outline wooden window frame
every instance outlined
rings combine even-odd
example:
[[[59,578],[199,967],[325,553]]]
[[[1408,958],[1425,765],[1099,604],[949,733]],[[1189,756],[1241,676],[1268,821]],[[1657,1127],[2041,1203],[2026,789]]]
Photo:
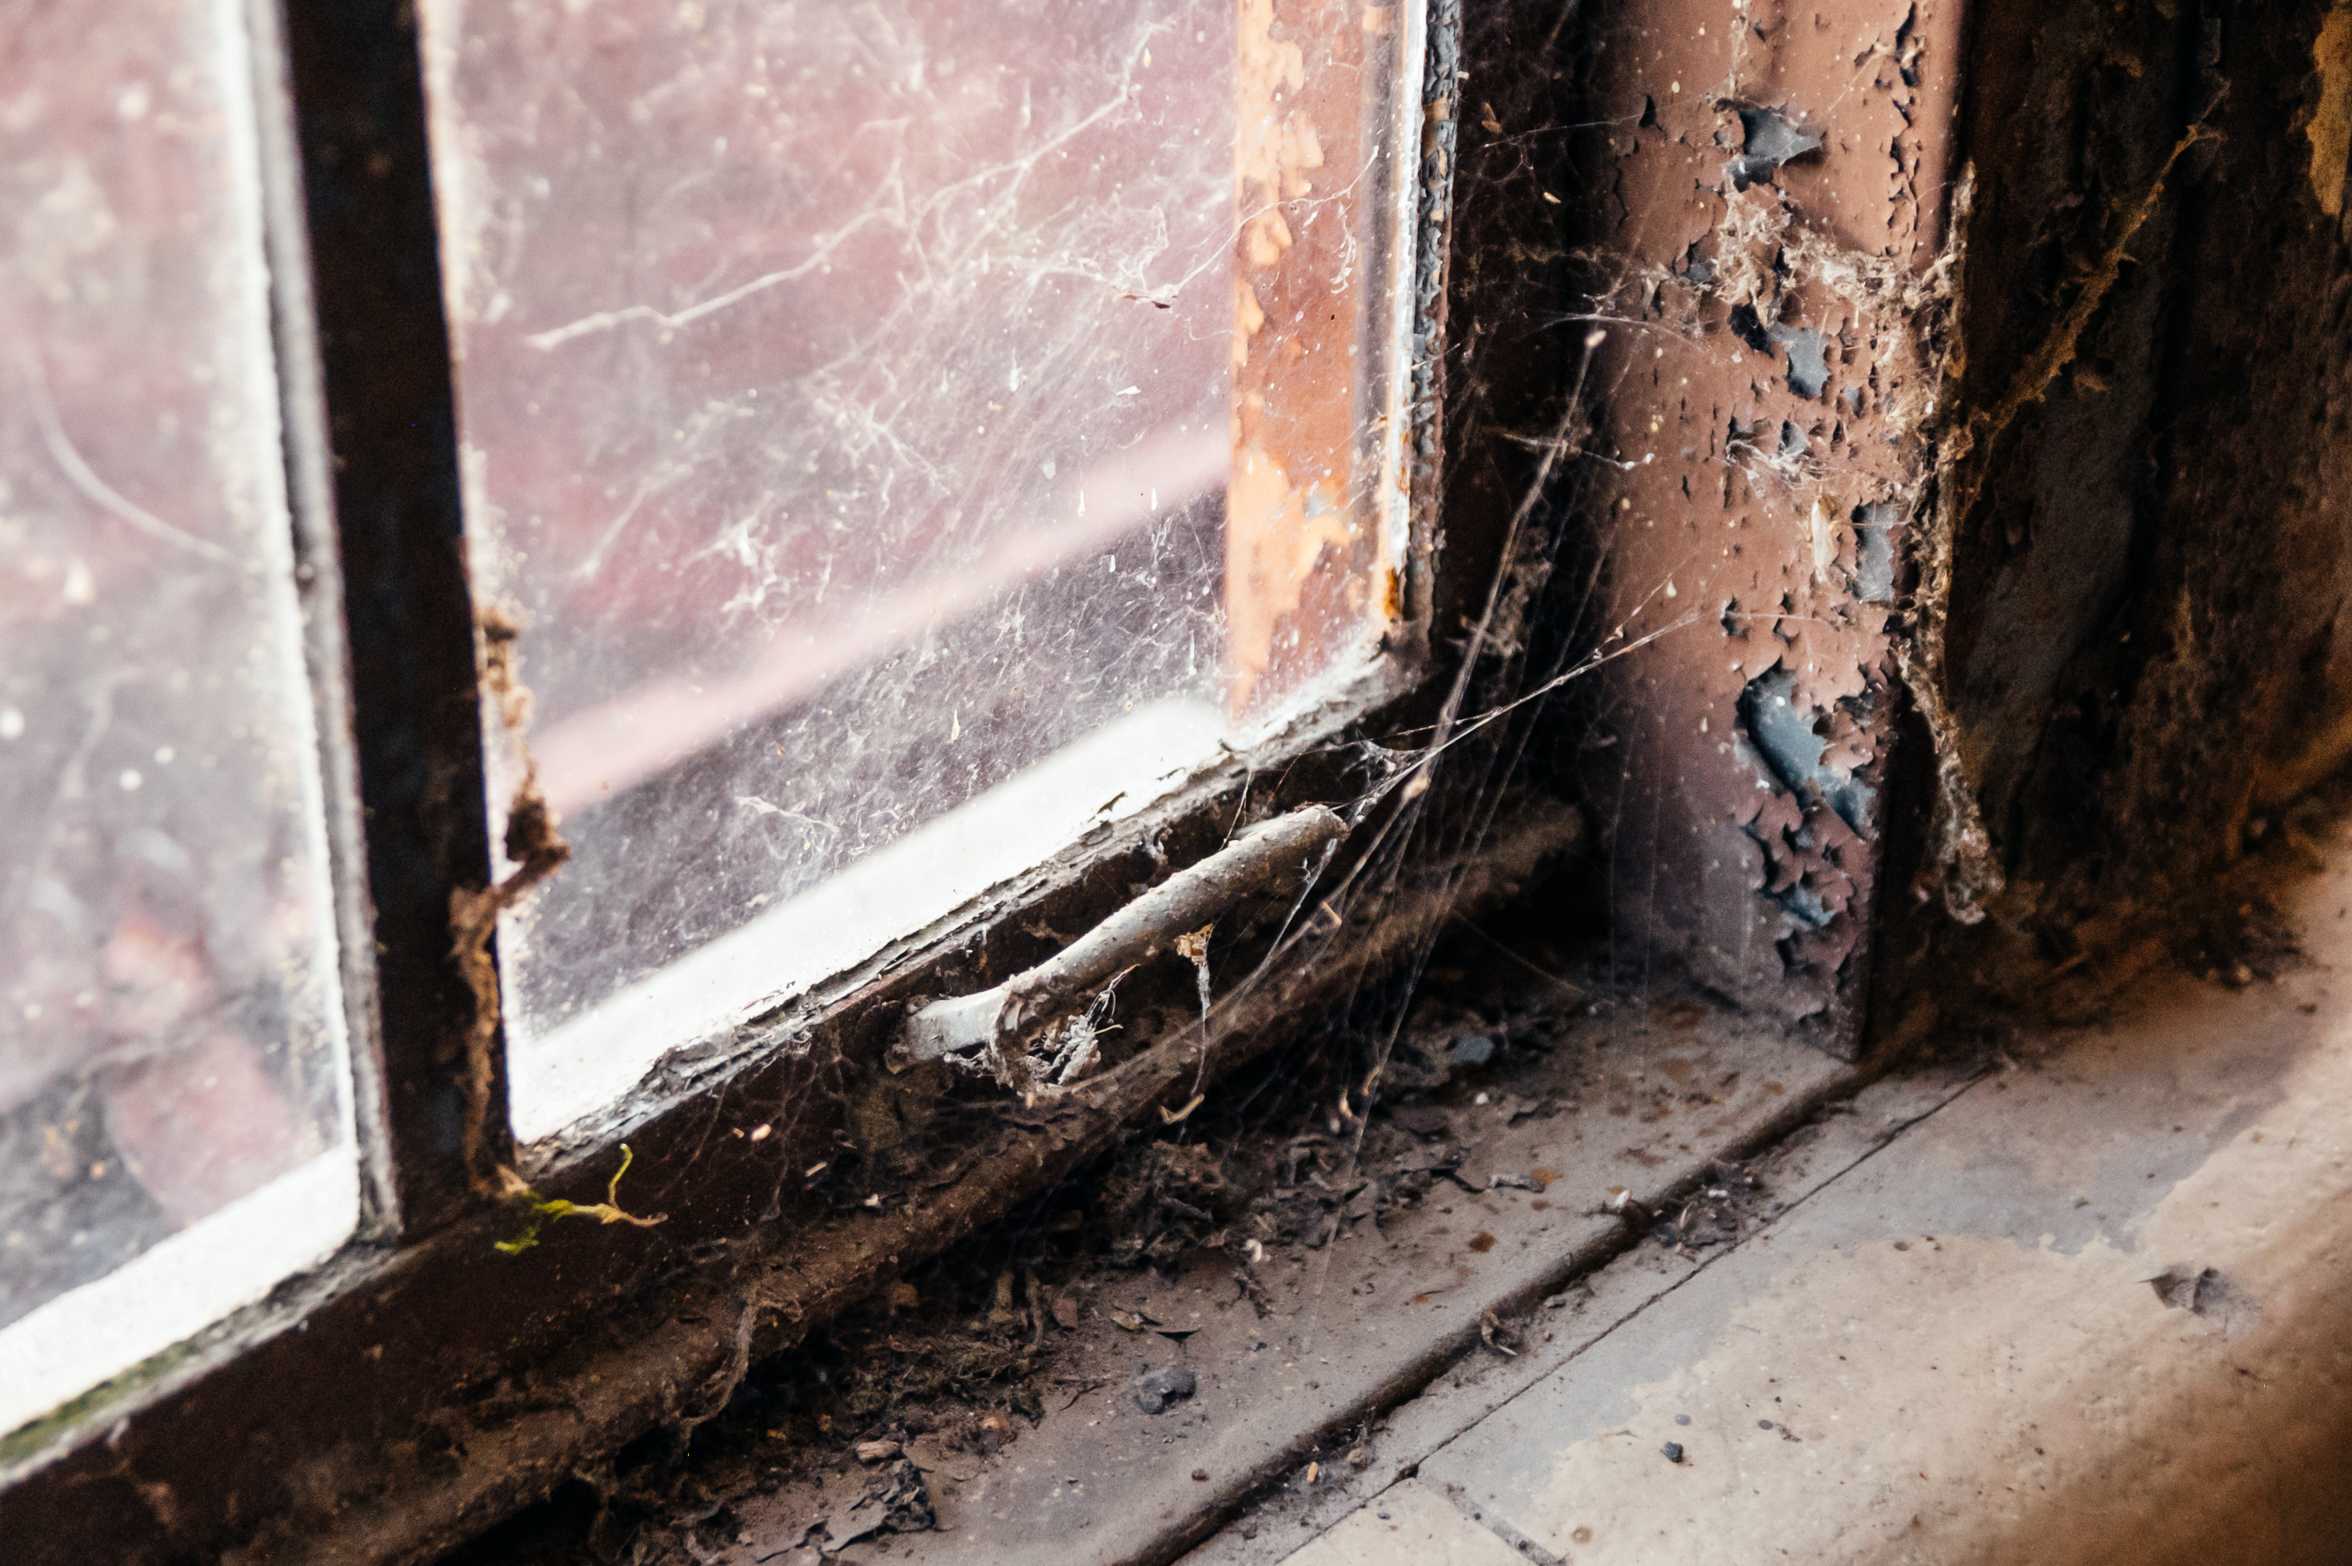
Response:
[[[1254,981],[1220,1002],[1182,1058],[1149,1049],[1033,1117],[992,1115],[955,1179],[877,1214],[795,1174],[833,1158],[849,1107],[896,1091],[881,1062],[911,999],[983,985],[1053,950],[1036,929],[1081,930],[1223,840],[1240,814],[1362,797],[1348,744],[1323,744],[1271,775],[1238,759],[767,1018],[723,1051],[680,1051],[605,1116],[519,1154],[508,1133],[497,1011],[467,959],[496,960],[495,937],[453,954],[453,912],[494,885],[479,709],[485,697],[459,495],[455,410],[415,21],[400,0],[248,1],[297,572],[319,702],[329,831],[356,1085],[364,1212],[355,1238],[332,1259],[235,1315],[0,1440],[0,1536],[32,1545],[19,1559],[168,1558],[240,1548],[390,1560],[445,1547],[657,1423],[698,1423],[742,1366],[1087,1158],[1204,1069],[1221,1071],[1298,1033],[1300,1015],[1406,950],[1452,909],[1508,893],[1580,833],[1572,810],[1531,810],[1405,874],[1377,852],[1400,828],[1399,789],[1362,812],[1326,876],[1355,895],[1252,953]],[[1378,588],[1396,627],[1385,650],[1393,682],[1368,713],[1309,713],[1299,732],[1343,742],[1441,730],[1461,708],[1500,563],[1526,509],[1497,501],[1519,481],[1441,485],[1460,0],[1427,0],[1423,79],[1400,94],[1398,133],[1420,132],[1409,241],[1394,263],[1409,308],[1403,448],[1408,544],[1401,574]],[[623,1198],[666,1215],[660,1231],[573,1224],[524,1265],[495,1248],[517,1225],[493,1175],[512,1166],[539,1192],[586,1202],[603,1198],[624,1137],[636,1162]],[[1534,401],[1554,396],[1547,369],[1526,377]]]
[[[538,1153],[522,1176],[551,1197],[604,1196],[623,1130],[639,1157],[626,1196],[659,1232],[568,1225],[526,1268],[493,1249],[515,1214],[477,1187],[507,1146],[494,1029],[451,956],[451,900],[492,874],[448,367],[416,41],[397,0],[251,0],[302,585],[328,720],[322,741],[364,1123],[366,1224],[334,1262],[0,1444],[0,1535],[24,1559],[417,1559],[655,1428],[692,1433],[755,1360],[1105,1147],[1199,1077],[1301,1036],[1300,1018],[1419,949],[1433,922],[1504,893],[1580,830],[1572,807],[1491,787],[1530,741],[1535,694],[1609,663],[1576,701],[1593,722],[1549,748],[1560,789],[1593,800],[1609,847],[1590,889],[1629,971],[1679,968],[1765,1025],[1862,1044],[1865,1005],[1886,1021],[1880,1059],[1935,1018],[1930,979],[1995,969],[2004,1008],[2105,994],[2102,965],[2127,972],[2124,920],[2084,943],[2075,912],[2122,895],[2180,900],[2182,868],[2237,850],[2245,769],[2205,765],[2216,741],[2174,719],[2171,692],[2233,693],[2259,670],[2315,700],[2333,597],[2326,510],[2284,503],[2334,452],[2263,450],[2275,482],[2251,502],[2210,515],[2211,476],[2244,475],[2242,395],[2206,408],[2165,367],[2215,360],[2341,303],[2333,250],[2309,286],[2246,294],[2227,256],[2258,232],[2283,255],[2340,244],[2330,171],[2275,132],[2310,77],[2308,33],[2181,13],[2140,68],[2112,70],[2111,19],[2047,17],[2030,6],[1849,6],[1812,27],[1732,35],[1703,7],[1634,8],[1607,20],[1559,0],[1429,0],[1408,352],[1411,552],[1399,597],[1413,679],[1292,766],[1255,778],[1237,765],[764,1020],[760,1037],[732,1052],[683,1052],[616,1119]],[[1367,805],[1309,915],[1223,971],[1252,977],[1142,1051],[1050,1104],[923,1096],[883,1063],[910,1001],[985,987],[1091,926],[1257,813],[1345,799]],[[2049,613],[1989,580],[1954,608],[1954,580],[2015,547],[1993,512],[1988,462],[2016,480],[2008,507],[2072,489],[2088,454],[2139,474],[2148,441],[2173,499],[2154,515],[2135,476],[2106,497],[2135,519],[2113,562],[2147,569],[2127,618],[2092,591],[2058,629],[2098,646],[2132,627],[2124,675],[2163,699],[2117,710],[2119,795],[2092,817],[2074,809],[2080,775],[2020,776],[1993,820],[2065,804],[2035,855],[2078,855],[2071,825],[2133,831],[2140,862],[2045,867],[2006,891],[1969,744],[2025,757],[2092,732],[2083,711],[2026,694],[1974,731],[1944,647]],[[1861,393],[1840,415],[1820,401],[1868,491],[1756,504],[1731,480],[1747,426],[1717,416],[1816,401],[1726,268],[1751,291],[1768,277]],[[1712,597],[1676,621],[1701,633],[1688,657],[1624,659],[1665,632],[1644,632],[1610,594],[1672,595],[1683,503],[1711,488],[1738,539],[1707,543],[1797,590],[1779,606]],[[2120,203],[2073,203],[2082,255],[2099,261],[2071,284],[2065,331],[2045,332],[2049,267],[2070,254],[2041,224],[1965,223],[1967,152],[2007,176],[1980,196],[2039,213],[2075,189],[2081,124],[2136,174]],[[2117,422],[2115,381],[2086,377],[2086,402],[2061,408],[2053,380],[2121,275],[2166,325],[2123,358],[2147,411]],[[939,1177],[882,1191],[812,1188],[829,1138],[925,1125],[955,1143]],[[1820,589],[1820,662],[1841,685],[1796,701],[1709,637],[1758,638]],[[1903,490],[1906,627],[1888,625],[1890,580],[1862,591],[1861,539],[1892,534],[1873,497]],[[2247,372],[2271,429],[2308,413],[2309,364],[2275,354]],[[2171,273],[2125,254],[2171,183],[2203,180],[2163,252]],[[1753,51],[1770,104],[1711,92],[1729,50]],[[1784,187],[1733,178],[1735,146],[1779,165],[1815,146]],[[2302,753],[2301,709],[2264,707],[2247,732]],[[2117,670],[2086,641],[2052,676],[2107,685]],[[2207,635],[2171,652],[2139,632],[2193,610]],[[1814,713],[1775,762],[1769,702]],[[1868,24],[1873,93],[1836,18]],[[1834,829],[1844,783],[1885,790]],[[2105,567],[2042,554],[2065,581]],[[1528,632],[1550,639],[1541,663],[1519,653]]]

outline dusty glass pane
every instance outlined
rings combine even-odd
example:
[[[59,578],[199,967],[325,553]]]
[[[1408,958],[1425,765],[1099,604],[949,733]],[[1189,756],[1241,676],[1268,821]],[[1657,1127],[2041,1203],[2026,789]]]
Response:
[[[1415,30],[1395,5],[1216,0],[735,0],[558,7],[517,0],[425,0],[424,12],[478,591],[520,625],[528,724],[497,723],[494,798],[509,801],[533,767],[576,857],[502,932],[518,1130],[544,1133],[629,1084],[654,1055],[766,998],[837,971],[1170,785],[1365,668],[1391,611],[1401,529],[1394,466],[1397,163],[1418,141],[1391,133]]]
[[[352,1225],[356,1192],[315,762],[284,499],[243,31],[236,0],[87,4],[0,0],[11,84],[0,98],[0,207],[14,216],[0,249],[0,788],[11,818],[0,838],[0,1429],[197,1328],[323,1253]]]

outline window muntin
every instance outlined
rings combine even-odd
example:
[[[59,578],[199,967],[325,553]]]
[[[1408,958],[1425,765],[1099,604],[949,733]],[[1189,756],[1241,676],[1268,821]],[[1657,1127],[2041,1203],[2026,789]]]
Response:
[[[573,862],[501,929],[513,1123],[525,1139],[551,1132],[622,1091],[663,1051],[850,964],[1274,728],[1364,669],[1394,619],[1404,530],[1398,472],[1404,210],[1409,29],[1391,6],[1135,5],[929,0],[591,10],[433,0],[423,8],[477,592],[522,624],[529,733],[492,720],[492,800],[535,782],[562,816]]]
[[[0,255],[0,790],[15,818],[0,842],[0,1430],[204,1326],[332,1250],[353,1228],[358,1185],[318,774],[283,480],[245,32],[235,0],[162,0],[144,8],[17,5],[8,24],[22,79],[0,110],[0,201],[20,217]]]

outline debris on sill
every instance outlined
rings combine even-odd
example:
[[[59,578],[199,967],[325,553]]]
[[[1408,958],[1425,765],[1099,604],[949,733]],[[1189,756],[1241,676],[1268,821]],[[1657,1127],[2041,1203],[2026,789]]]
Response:
[[[937,1527],[937,1518],[923,1474],[913,1463],[901,1455],[853,1500],[831,1516],[810,1526],[799,1541],[800,1547],[815,1550],[820,1558],[831,1558],[856,1543],[882,1535],[925,1532]]]
[[[1149,1141],[1105,1177],[1102,1187],[1106,1220],[1113,1226],[1112,1256],[1121,1266],[1167,1265],[1183,1253],[1209,1244],[1233,1217],[1230,1186],[1222,1158],[1203,1142]],[[1157,1324],[1139,1316],[1134,1331]]]
[[[1196,1373],[1188,1367],[1174,1366],[1152,1370],[1138,1377],[1134,1385],[1133,1394],[1136,1406],[1147,1415],[1158,1416],[1175,1404],[1191,1399],[1196,1393],[1198,1384]]]
[[[1720,1244],[1735,1243],[1755,1220],[1764,1195],[1762,1183],[1754,1174],[1736,1165],[1719,1164],[1709,1171],[1704,1184],[1672,1209],[1655,1209],[1638,1200],[1623,1186],[1611,1187],[1598,1210],[1622,1219],[1629,1227],[1658,1244],[1686,1255]]]
[[[462,1043],[467,1098],[462,1136],[467,1170],[477,1189],[506,1197],[505,1171],[492,1168],[496,1152],[490,1144],[490,1106],[496,1085],[496,1047],[503,1018],[499,971],[489,949],[500,919],[567,863],[572,851],[541,788],[523,739],[534,701],[521,677],[520,620],[506,611],[486,607],[478,617],[482,683],[521,762],[521,779],[509,804],[501,847],[513,869],[486,887],[452,889],[449,914],[452,958],[473,999],[473,1013]]]
[[[620,1163],[608,1182],[606,1200],[598,1203],[576,1203],[564,1198],[545,1198],[510,1167],[501,1166],[498,1171],[498,1196],[521,1209],[525,1216],[524,1227],[512,1238],[494,1242],[494,1249],[511,1257],[537,1247],[543,1227],[550,1221],[567,1218],[589,1219],[606,1226],[620,1224],[648,1230],[666,1222],[667,1214],[646,1216],[630,1212],[619,1205],[619,1188],[633,1161],[633,1149],[625,1142],[620,1145]]]
[[[973,1053],[1006,1087],[1025,1094],[1038,1090],[1038,1073],[1029,1051],[1042,1034],[1049,1036],[1050,1069],[1072,1080],[1071,1058],[1091,1043],[1091,1028],[1076,1040],[1050,1032],[1068,1017],[1089,1017],[1101,995],[1136,967],[1162,954],[1174,954],[1195,968],[1203,1016],[1209,1007],[1208,939],[1218,920],[1243,898],[1291,891],[1310,880],[1346,832],[1346,821],[1327,807],[1311,806],[1249,826],[1214,854],[1171,875],[1041,963],[978,993],[930,1001],[911,1010],[891,1058],[895,1070]]]
[[[1525,1014],[1464,1002],[1477,966],[1426,968],[1429,987],[1372,1067],[1340,1050],[1288,1062],[1268,1077],[1274,1100],[1222,1089],[1182,1126],[1137,1133],[1093,1177],[1064,1184],[1015,1222],[1019,1249],[1009,1255],[987,1238],[911,1273],[813,1334],[791,1356],[759,1366],[606,1509],[605,1535],[666,1543],[684,1558],[759,1559],[810,1566],[888,1533],[918,1531],[1027,1432],[1075,1408],[1083,1421],[1120,1417],[1150,1440],[1179,1437],[1201,1419],[1202,1370],[1186,1363],[1154,1365],[1138,1350],[1185,1341],[1214,1323],[1199,1314],[1209,1300],[1249,1322],[1283,1310],[1282,1272],[1352,1231],[1386,1246],[1385,1224],[1425,1207],[1441,1230],[1457,1201],[1573,1206],[1549,1195],[1562,1176],[1524,1156],[1481,1162],[1488,1130],[1562,1115],[1590,1100],[1580,1059],[1556,1052],[1563,1014],[1605,1013],[1599,991],[1566,983]],[[1670,1072],[1636,1073],[1623,1113],[1637,1124],[1665,1117],[1668,1104],[1704,1102],[1714,1085]],[[1482,1310],[1475,1321],[1479,1356],[1491,1364],[1526,1352],[1550,1326]],[[1396,1267],[1425,1270],[1437,1292],[1479,1252],[1409,1240],[1385,1254]],[[1343,1481],[1370,1461],[1361,1431],[1311,1451],[1318,1489]],[[559,1549],[527,1560],[574,1559]]]
[[[1518,1330],[1501,1320],[1493,1310],[1482,1313],[1479,1329],[1480,1341],[1484,1347],[1504,1358],[1516,1358],[1521,1340]]]
[[[1658,1243],[1686,1253],[1737,1241],[1747,1229],[1763,1193],[1761,1182],[1752,1173],[1734,1166],[1720,1166],[1709,1174],[1707,1183],[1677,1207],[1671,1215],[1661,1216],[1652,1227],[1651,1235]]]
[[[2168,1308],[2183,1310],[2218,1327],[2225,1339],[2239,1337],[2259,1320],[2260,1308],[2255,1300],[2217,1268],[2175,1265],[2146,1280],[2158,1299]]]

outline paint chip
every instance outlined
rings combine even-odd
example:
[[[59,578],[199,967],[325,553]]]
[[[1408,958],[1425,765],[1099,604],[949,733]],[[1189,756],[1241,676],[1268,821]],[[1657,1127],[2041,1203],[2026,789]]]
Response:
[[[1755,183],[1768,181],[1781,165],[1820,150],[1825,143],[1819,132],[1803,129],[1783,111],[1762,107],[1738,110],[1744,133],[1743,150],[1725,168],[1735,190],[1744,191]]]
[[[1819,399],[1825,391],[1829,375],[1826,353],[1827,341],[1823,333],[1813,328],[1775,325],[1768,329],[1768,339],[1785,351],[1787,362],[1787,383],[1791,391],[1803,398]]]

